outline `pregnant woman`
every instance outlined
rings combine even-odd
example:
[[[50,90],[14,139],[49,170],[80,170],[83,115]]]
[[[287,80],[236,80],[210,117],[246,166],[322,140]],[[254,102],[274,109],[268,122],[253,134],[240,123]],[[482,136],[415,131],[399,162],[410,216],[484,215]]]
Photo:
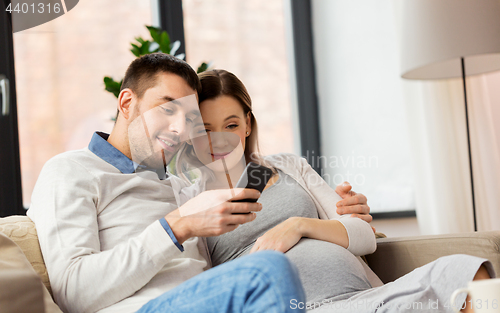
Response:
[[[256,120],[252,113],[251,99],[242,82],[233,74],[223,70],[212,70],[200,74],[202,89],[199,99],[203,123],[195,126],[193,140],[179,153],[177,169],[186,168],[185,162],[192,166],[205,166],[211,173],[202,172],[195,185],[198,191],[219,188],[222,181],[235,181],[241,174],[246,163],[251,161],[272,168],[274,173],[258,200],[263,206],[254,221],[240,226],[233,231],[220,236],[206,238],[206,243],[214,266],[259,250],[275,250],[283,252],[297,266],[306,295],[308,309],[316,309],[321,312],[400,312],[415,302],[422,312],[452,312],[448,300],[455,289],[464,288],[470,280],[488,278],[495,275],[491,264],[488,260],[466,255],[456,255],[444,257],[419,268],[395,281],[384,285],[362,260],[361,255],[373,253],[377,246],[371,226],[361,218],[336,214],[336,204],[341,198],[310,166],[305,159],[291,154],[280,154],[262,157],[258,153]],[[461,306],[466,299],[463,293],[456,306]],[[244,161],[232,163],[231,159],[238,159],[238,152]],[[226,160],[221,167],[212,165],[222,160]],[[290,302],[291,307],[304,304]],[[230,143],[237,137],[238,144]],[[438,301],[438,310],[434,308]]]

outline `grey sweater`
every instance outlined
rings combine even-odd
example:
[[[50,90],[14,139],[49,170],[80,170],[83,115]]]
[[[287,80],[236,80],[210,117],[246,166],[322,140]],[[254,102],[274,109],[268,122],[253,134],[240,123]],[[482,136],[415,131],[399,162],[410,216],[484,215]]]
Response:
[[[306,295],[306,301],[311,302],[320,302],[326,298],[345,299],[357,292],[369,289],[371,286],[361,265],[353,254],[343,247],[324,241],[304,238],[285,254],[297,266]],[[262,203],[263,209],[257,213],[257,217],[253,222],[241,225],[234,231],[215,237],[207,237],[207,243],[213,266],[218,265],[233,259],[248,254],[258,237],[262,236],[265,232],[289,218],[294,216],[310,218],[318,218],[318,214],[313,201],[307,192],[292,178],[278,169],[279,178],[274,184],[263,192],[258,202]]]

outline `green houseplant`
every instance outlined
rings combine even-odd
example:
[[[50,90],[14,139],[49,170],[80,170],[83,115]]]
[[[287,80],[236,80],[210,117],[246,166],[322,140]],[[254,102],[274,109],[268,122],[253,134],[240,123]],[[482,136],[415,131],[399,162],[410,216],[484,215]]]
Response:
[[[174,55],[180,47],[180,41],[171,42],[170,37],[167,32],[152,26],[146,26],[151,36],[151,40],[146,40],[140,37],[135,38],[136,43],[131,43],[132,48],[130,50],[136,57],[157,52],[161,52],[169,54],[181,59],[185,58],[184,54]],[[104,79],[105,90],[114,94],[118,98],[123,80],[117,81],[107,75]],[[205,71],[209,68],[210,64],[203,62],[197,69],[197,74]]]

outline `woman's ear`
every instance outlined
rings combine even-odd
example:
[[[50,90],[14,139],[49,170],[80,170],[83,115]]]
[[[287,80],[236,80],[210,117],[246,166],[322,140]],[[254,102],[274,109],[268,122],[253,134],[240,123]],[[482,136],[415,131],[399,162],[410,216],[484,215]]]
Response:
[[[250,110],[248,113],[247,111],[246,122],[246,133],[247,131],[246,136],[248,137],[251,133],[251,122],[252,114]]]
[[[131,89],[127,88],[125,88],[119,93],[117,108],[120,113],[124,118],[128,120],[132,115],[132,111],[135,100],[135,95]]]

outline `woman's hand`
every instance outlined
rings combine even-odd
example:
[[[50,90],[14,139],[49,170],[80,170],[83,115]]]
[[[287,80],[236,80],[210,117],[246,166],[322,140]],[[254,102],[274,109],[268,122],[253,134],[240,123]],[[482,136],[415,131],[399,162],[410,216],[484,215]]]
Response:
[[[268,231],[263,235],[257,239],[255,243],[250,252],[251,253],[262,250],[272,250],[279,251],[284,253],[294,246],[302,238],[302,234],[301,223],[302,218],[298,217],[291,217],[274,227]]]

